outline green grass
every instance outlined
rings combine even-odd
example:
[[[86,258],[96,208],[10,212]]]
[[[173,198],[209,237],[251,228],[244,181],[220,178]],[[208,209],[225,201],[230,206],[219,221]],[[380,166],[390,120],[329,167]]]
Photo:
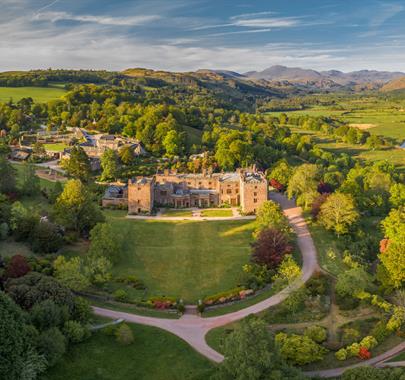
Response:
[[[126,346],[119,345],[112,336],[105,335],[102,331],[95,333],[88,341],[72,346],[68,352],[58,364],[43,375],[40,380],[63,380],[67,379],[72,380],[120,380],[125,379],[160,380],[207,379],[214,373],[214,365],[192,349],[186,342],[175,336],[159,329],[140,325],[130,325],[134,335],[134,340],[133,344]]]
[[[200,298],[233,288],[237,285],[242,271],[242,266],[249,260],[253,226],[253,222],[241,221],[213,221],[209,222],[187,221],[159,221],[126,219],[121,217],[109,217],[107,222],[111,223],[122,243],[120,259],[113,269],[113,275],[118,276],[134,275],[143,281],[147,288],[147,296],[162,295],[182,298],[188,302],[194,302]]]
[[[190,147],[194,144],[196,145],[200,145],[201,143],[202,136],[203,132],[201,130],[191,127],[187,126],[183,126],[184,131],[186,132],[186,136],[187,146]]]
[[[202,217],[232,217],[233,214],[231,209],[213,209],[211,210],[203,210],[201,214]]]
[[[367,131],[373,134],[376,134],[401,140],[405,140],[405,111],[400,105],[394,102],[386,102],[380,99],[373,99],[365,98],[360,100],[352,99],[347,99],[340,101],[338,106],[316,106],[303,110],[284,112],[288,115],[292,115],[297,116],[301,115],[334,117],[351,124],[373,124],[373,128],[368,128]],[[269,114],[277,115],[282,112],[272,112]]]
[[[11,99],[16,102],[23,98],[30,97],[34,100],[34,102],[42,103],[50,101],[59,98],[67,92],[58,86],[52,86],[50,87],[0,87],[0,102],[7,102]]]
[[[63,143],[51,143],[49,144],[44,144],[44,148],[47,150],[49,150],[57,152],[63,152],[65,148],[66,149],[69,146]]]
[[[401,353],[393,358],[388,361],[391,362],[405,361],[405,351]]]
[[[192,217],[192,213],[190,210],[172,209],[165,209],[163,212],[162,216],[165,217]]]
[[[17,186],[21,184],[22,177],[24,168],[24,164],[15,164],[13,163],[12,165],[15,170],[16,170],[17,178]],[[41,178],[40,179],[40,187],[43,188],[54,188],[55,184],[54,182]],[[36,167],[42,169],[44,168],[38,167]]]

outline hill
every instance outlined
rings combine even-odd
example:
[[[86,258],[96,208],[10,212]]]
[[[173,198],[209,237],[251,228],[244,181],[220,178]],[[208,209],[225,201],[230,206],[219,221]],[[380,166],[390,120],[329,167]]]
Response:
[[[405,76],[398,78],[391,81],[385,84],[381,89],[382,92],[389,92],[394,91],[405,90]]]

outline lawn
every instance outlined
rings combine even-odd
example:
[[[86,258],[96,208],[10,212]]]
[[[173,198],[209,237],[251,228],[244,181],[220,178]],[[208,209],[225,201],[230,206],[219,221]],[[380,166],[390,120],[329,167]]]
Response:
[[[64,150],[65,149],[69,146],[63,143],[52,143],[50,144],[44,144],[44,148],[47,150],[53,151],[56,152],[63,152]]]
[[[210,378],[214,371],[214,366],[206,359],[192,349],[189,345],[179,338],[169,333],[156,328],[139,325],[130,325],[134,334],[134,343],[128,346],[123,346],[117,343],[113,337],[100,332],[95,333],[88,341],[72,347],[59,363],[42,376],[40,380],[65,380],[67,375],[69,380],[120,380],[124,379],[131,380],[138,379],[149,380],[162,380],[205,379]]]
[[[250,253],[250,243],[252,239],[253,223],[245,221],[213,221],[209,222],[187,221],[159,221],[126,219],[119,217],[109,217],[108,222],[111,223],[122,243],[121,255],[118,262],[113,269],[113,274],[117,276],[135,275],[144,282],[148,290],[148,296],[161,295],[181,297],[188,302],[194,302],[202,297],[233,288],[238,284],[239,277],[242,272],[242,266],[248,261]]]
[[[232,217],[233,214],[231,209],[212,209],[210,210],[203,210],[201,214],[202,217]]]
[[[190,210],[174,209],[164,209],[162,215],[164,217],[192,217],[192,213]]]
[[[51,86],[49,87],[0,87],[0,102],[7,102],[11,99],[15,102],[19,101],[22,98],[30,97],[36,102],[41,103],[50,101],[59,98],[67,92],[58,86]]]

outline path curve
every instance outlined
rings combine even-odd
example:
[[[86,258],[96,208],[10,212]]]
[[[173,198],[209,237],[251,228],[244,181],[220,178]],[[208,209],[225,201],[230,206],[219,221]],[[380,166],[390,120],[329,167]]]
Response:
[[[242,319],[251,314],[256,314],[261,312],[284,301],[291,292],[299,288],[311,277],[313,273],[319,269],[316,250],[311,236],[305,221],[302,215],[302,209],[296,206],[295,203],[279,193],[273,193],[270,198],[280,204],[290,224],[294,230],[297,236],[297,243],[301,252],[303,264],[301,277],[293,283],[278,293],[264,300],[239,311],[215,317],[205,318],[195,315],[185,314],[178,320],[158,318],[143,316],[96,307],[92,308],[97,315],[118,319],[116,318],[121,318],[127,321],[160,328],[170,332],[181,338],[191,345],[194,349],[212,361],[219,363],[224,359],[223,355],[216,351],[208,345],[205,339],[205,335],[212,329],[223,326]]]

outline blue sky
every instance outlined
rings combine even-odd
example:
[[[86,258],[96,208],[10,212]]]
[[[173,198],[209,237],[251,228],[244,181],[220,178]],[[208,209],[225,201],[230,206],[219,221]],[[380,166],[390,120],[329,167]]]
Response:
[[[321,70],[334,69],[345,71],[364,69],[374,69],[396,71],[405,71],[405,1],[339,0],[169,0],[0,0],[0,70],[43,68],[87,68],[120,70],[131,67],[143,67],[176,71],[187,71],[202,68],[225,69],[239,71],[261,70],[275,64]]]

